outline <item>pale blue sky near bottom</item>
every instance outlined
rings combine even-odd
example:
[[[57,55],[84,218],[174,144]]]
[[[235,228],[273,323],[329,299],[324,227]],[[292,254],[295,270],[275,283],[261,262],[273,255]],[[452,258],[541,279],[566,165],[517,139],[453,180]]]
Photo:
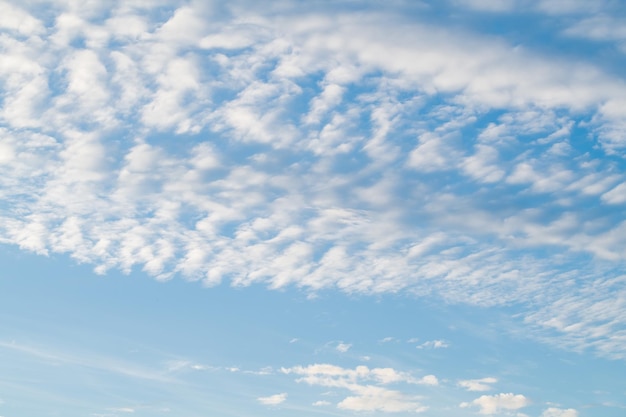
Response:
[[[61,255],[43,257],[21,252],[3,245],[0,260],[4,268],[0,274],[0,373],[1,415],[17,417],[107,415],[105,410],[134,409],[132,415],[152,415],[157,408],[172,416],[305,415],[334,415],[309,405],[325,396],[325,389],[309,389],[303,384],[294,384],[291,375],[280,374],[281,367],[326,363],[352,368],[362,365],[432,373],[454,390],[455,379],[498,375],[501,384],[532,399],[537,416],[546,402],[575,407],[584,416],[622,417],[626,367],[620,362],[588,357],[528,340],[522,327],[513,319],[516,307],[483,309],[400,295],[369,296],[322,292],[312,298],[301,290],[267,291],[263,286],[202,288],[199,283],[180,280],[157,282],[140,271],[125,275],[115,271],[103,277]],[[436,387],[425,387],[431,408],[424,416],[443,416],[458,412],[456,402],[473,400],[473,393],[459,393],[453,400]],[[287,391],[289,401],[276,406],[259,406],[257,398]],[[200,365],[208,369],[176,373],[165,369],[178,360]],[[415,347],[428,340],[444,340],[449,346],[444,349],[419,349]],[[352,346],[343,354],[335,349],[341,342]],[[136,374],[125,376],[120,367]]]

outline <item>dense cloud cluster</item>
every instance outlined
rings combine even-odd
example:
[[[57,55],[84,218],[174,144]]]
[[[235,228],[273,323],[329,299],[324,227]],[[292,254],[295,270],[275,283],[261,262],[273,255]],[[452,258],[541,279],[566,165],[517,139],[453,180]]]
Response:
[[[575,349],[590,349],[612,358],[625,356],[626,266],[626,179],[623,152],[626,147],[626,87],[623,79],[591,62],[532,50],[493,36],[475,34],[461,26],[436,25],[427,6],[395,4],[386,10],[337,8],[336,14],[280,2],[264,11],[242,1],[220,7],[198,2],[67,2],[42,8],[39,2],[0,2],[2,103],[0,119],[0,240],[40,254],[66,253],[79,262],[92,263],[96,271],[141,269],[161,280],[178,275],[212,286],[224,282],[239,286],[261,283],[273,289],[292,285],[310,291],[337,289],[351,293],[405,292],[483,306],[516,304],[537,337],[557,331],[559,344]],[[453,6],[499,14],[518,8],[555,18],[566,13],[570,25],[559,28],[562,38],[604,42],[621,49],[625,38],[618,18],[601,13],[604,2],[598,2],[598,16],[580,15],[580,2],[508,2],[452,1]]]

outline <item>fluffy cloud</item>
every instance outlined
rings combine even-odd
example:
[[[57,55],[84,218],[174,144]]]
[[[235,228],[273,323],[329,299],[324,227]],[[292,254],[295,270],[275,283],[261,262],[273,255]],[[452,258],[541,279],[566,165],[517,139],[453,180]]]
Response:
[[[0,3],[0,27],[7,30],[19,33],[21,35],[31,36],[40,34],[45,31],[43,24],[40,20],[34,17],[21,8],[4,1]]]
[[[519,394],[517,395],[510,393],[502,393],[492,396],[484,395],[476,399],[469,403],[465,402],[461,403],[460,407],[464,408],[474,406],[479,407],[479,413],[487,415],[491,415],[508,410],[517,410],[529,405],[530,401],[524,396]]]

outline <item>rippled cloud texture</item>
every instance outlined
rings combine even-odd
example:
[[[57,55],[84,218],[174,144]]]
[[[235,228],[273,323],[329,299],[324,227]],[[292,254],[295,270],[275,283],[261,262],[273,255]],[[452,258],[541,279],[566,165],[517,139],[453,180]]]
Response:
[[[42,255],[65,254],[102,274],[140,270],[160,280],[185,278],[210,286],[259,284],[270,289],[297,289],[311,295],[330,290],[366,296],[401,293],[457,305],[516,308],[527,336],[568,350],[619,360],[626,358],[626,161],[626,87],[623,69],[626,62],[626,13],[620,1],[484,1],[478,0],[362,2],[277,2],[87,1],[0,1],[0,89],[0,242]],[[361,411],[425,411],[423,401],[383,387],[386,376],[417,384],[416,378],[373,367],[364,371],[310,365],[282,370],[309,385],[344,388],[347,392],[338,409]],[[518,393],[485,394],[460,406],[480,414],[513,413],[531,401]],[[471,391],[488,391],[496,379],[481,375],[458,384]],[[258,403],[277,406],[292,399],[281,391],[258,397]],[[577,411],[552,407],[543,416],[577,416]],[[448,347],[440,340],[421,343],[424,349]],[[347,353],[351,344],[337,341],[336,350]],[[359,378],[374,379],[377,384],[364,384]]]

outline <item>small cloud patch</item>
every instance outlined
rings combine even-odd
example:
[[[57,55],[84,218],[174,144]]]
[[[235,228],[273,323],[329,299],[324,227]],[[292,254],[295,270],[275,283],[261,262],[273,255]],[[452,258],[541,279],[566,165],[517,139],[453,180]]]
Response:
[[[286,393],[279,393],[281,394],[277,394],[266,397],[258,397],[257,399],[261,404],[266,405],[273,406],[278,405],[286,401],[288,394]]]

